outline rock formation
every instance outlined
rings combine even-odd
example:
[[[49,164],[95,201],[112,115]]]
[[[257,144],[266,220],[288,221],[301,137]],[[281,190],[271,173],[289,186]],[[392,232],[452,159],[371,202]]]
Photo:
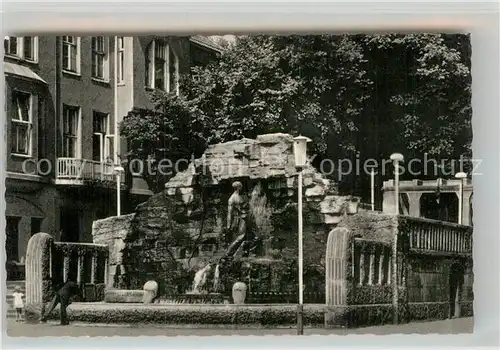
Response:
[[[282,260],[281,264],[268,263],[253,279],[262,281],[251,288],[281,289],[294,287],[296,273],[290,269],[297,256],[297,236],[296,232],[297,212],[297,175],[294,163],[292,136],[287,134],[269,134],[259,136],[255,139],[245,139],[209,146],[202,157],[191,162],[186,170],[177,174],[166,183],[164,191],[153,196],[146,202],[138,206],[135,214],[131,216],[129,229],[125,235],[118,235],[126,244],[124,256],[126,272],[130,277],[130,288],[140,288],[149,278],[158,281],[162,294],[182,293],[191,289],[195,273],[210,263],[216,264],[229,255],[234,256],[247,266],[246,254]],[[324,255],[327,233],[347,215],[357,213],[359,199],[351,196],[339,196],[335,182],[325,177],[311,166],[306,166],[303,172],[304,204],[304,250],[305,264],[313,275],[324,276]],[[227,213],[234,204],[228,205],[235,192],[234,183],[239,183],[238,196],[244,197],[248,207],[245,211],[245,236],[241,238],[241,212],[235,235],[227,237],[235,227],[229,220],[234,216],[233,212]],[[230,290],[233,283],[241,280],[242,265],[220,267],[221,289]],[[243,241],[248,241],[247,237],[259,238],[244,250]],[[94,236],[100,236],[98,221],[94,225]],[[318,278],[319,288],[325,277]]]

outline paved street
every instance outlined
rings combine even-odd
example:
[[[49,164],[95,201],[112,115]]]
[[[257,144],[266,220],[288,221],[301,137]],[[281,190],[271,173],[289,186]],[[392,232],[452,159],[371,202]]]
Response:
[[[203,329],[185,328],[171,328],[159,326],[145,325],[130,326],[126,325],[94,325],[74,323],[68,326],[61,326],[56,323],[38,324],[31,324],[17,323],[13,320],[7,320],[7,334],[11,337],[70,336],[182,336],[195,335],[199,336],[228,335],[295,335],[296,329],[221,329],[207,328]],[[350,334],[369,334],[382,335],[398,333],[407,334],[426,334],[430,333],[441,334],[473,333],[473,318],[461,318],[459,319],[398,325],[391,325],[344,330],[345,329],[305,329],[305,335]]]

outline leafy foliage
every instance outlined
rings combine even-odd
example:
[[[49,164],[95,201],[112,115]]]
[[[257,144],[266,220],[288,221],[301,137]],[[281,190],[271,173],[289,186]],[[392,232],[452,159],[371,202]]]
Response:
[[[427,156],[438,161],[446,160],[444,168],[451,177],[453,171],[449,159],[471,158],[471,113],[470,38],[465,35],[423,34],[385,34],[377,35],[239,36],[233,43],[224,43],[225,50],[220,59],[202,67],[192,67],[191,74],[182,78],[182,97],[157,94],[153,96],[154,110],[133,110],[124,120],[121,129],[129,144],[130,154],[155,161],[167,154],[170,160],[202,153],[206,145],[272,132],[300,133],[312,138],[317,163],[326,158],[334,160],[359,158],[361,162],[371,157],[380,163],[395,151],[403,153],[406,159]],[[369,177],[354,174],[342,178],[343,188],[355,195],[368,195]],[[155,190],[164,179],[155,178],[149,180]],[[414,164],[413,171],[422,171],[424,164]],[[412,177],[436,177],[434,173]]]

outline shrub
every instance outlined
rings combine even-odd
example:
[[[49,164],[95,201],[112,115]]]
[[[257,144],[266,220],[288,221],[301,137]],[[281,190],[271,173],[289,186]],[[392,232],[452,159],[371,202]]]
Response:
[[[145,323],[189,325],[197,324],[216,325],[244,325],[275,326],[293,326],[297,323],[296,305],[257,305],[253,306],[245,305],[171,305],[167,306],[155,304],[139,305],[110,305],[105,308],[106,304],[96,305],[86,305],[82,303],[70,305],[67,310],[69,320],[74,321],[94,323],[117,323],[134,324]],[[304,326],[324,326],[324,307],[315,305],[304,305]],[[59,309],[55,309],[50,319],[59,319]]]

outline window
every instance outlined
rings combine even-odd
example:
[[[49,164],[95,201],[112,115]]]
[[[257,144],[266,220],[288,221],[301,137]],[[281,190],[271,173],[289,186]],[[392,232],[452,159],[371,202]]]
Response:
[[[32,115],[32,99],[30,94],[17,91],[13,91],[13,105],[15,109],[15,112],[12,119],[12,150],[11,148],[12,153],[20,155],[25,155],[29,156],[31,152]]]
[[[62,127],[63,139],[63,148],[62,153],[63,157],[74,158],[78,158],[79,154],[79,124],[80,108],[78,107],[63,105],[63,123]]]
[[[117,66],[118,72],[118,83],[123,83],[124,81],[124,60],[125,54],[124,41],[124,37],[118,37],[117,42],[118,40],[118,45],[117,49],[118,53],[118,68]]]
[[[179,88],[178,84],[179,76],[179,64],[178,57],[170,46],[163,42],[155,40],[148,47],[146,58],[146,82],[148,87],[150,88],[163,90],[167,92],[173,92],[177,94],[179,93]]]
[[[4,46],[5,54],[14,56],[18,56],[19,55],[18,44],[18,38],[16,37],[7,36],[4,40]]]
[[[80,74],[80,38],[75,36],[63,36],[63,70],[65,71]]]
[[[4,42],[4,49],[6,55],[15,56],[24,60],[34,62],[38,62],[38,37],[34,36],[26,36],[24,37],[5,37]]]
[[[33,37],[25,36],[23,42],[24,59],[31,61],[35,61],[37,60],[36,53],[35,37]]]
[[[98,112],[94,111],[93,116],[93,160],[101,162],[107,162],[113,154],[113,135],[109,135],[109,121],[108,114]]]
[[[109,63],[108,54],[108,44],[107,39],[103,36],[92,37],[92,77],[103,80],[109,80],[108,67]]]

